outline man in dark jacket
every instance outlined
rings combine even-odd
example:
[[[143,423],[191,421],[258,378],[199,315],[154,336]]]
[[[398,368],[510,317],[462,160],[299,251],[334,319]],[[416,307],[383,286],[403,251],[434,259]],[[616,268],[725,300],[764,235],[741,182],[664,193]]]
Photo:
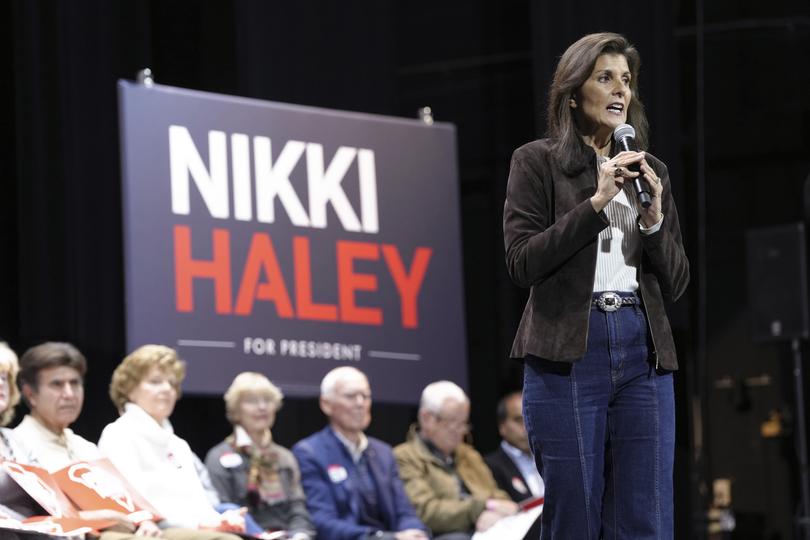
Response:
[[[362,540],[366,539],[401,540],[425,540],[429,538],[425,525],[418,518],[401,484],[397,464],[388,444],[363,434],[370,422],[371,390],[366,376],[356,368],[345,366],[330,371],[322,380],[320,403],[322,410],[329,420],[329,426],[297,443],[292,450],[299,463],[302,483],[307,499],[308,509],[317,529],[319,540]]]
[[[514,502],[520,502],[535,497],[542,497],[544,493],[544,484],[541,476],[536,468],[534,458],[531,452],[522,414],[522,393],[518,391],[509,394],[502,398],[498,404],[497,411],[498,426],[502,441],[499,447],[484,458],[493,474],[499,488],[507,492]]]

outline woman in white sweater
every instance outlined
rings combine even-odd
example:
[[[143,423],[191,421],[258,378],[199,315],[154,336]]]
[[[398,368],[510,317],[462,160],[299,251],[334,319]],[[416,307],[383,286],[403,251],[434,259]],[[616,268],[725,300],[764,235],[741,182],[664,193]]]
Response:
[[[121,415],[116,421],[105,427],[99,441],[99,448],[125,476],[135,489],[149,500],[170,526],[229,532],[244,532],[244,519],[240,511],[232,510],[220,514],[211,505],[194,464],[195,457],[186,441],[174,434],[169,418],[180,395],[180,386],[185,374],[185,366],[172,348],[156,345],[145,345],[132,352],[115,370],[110,387],[110,395]]]

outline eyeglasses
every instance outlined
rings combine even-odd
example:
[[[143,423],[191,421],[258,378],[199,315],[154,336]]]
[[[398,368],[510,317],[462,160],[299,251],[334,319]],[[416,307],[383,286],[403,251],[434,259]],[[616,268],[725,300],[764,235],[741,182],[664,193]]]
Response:
[[[439,423],[444,424],[448,428],[454,431],[466,433],[472,431],[472,424],[466,420],[453,419],[442,416],[438,414],[434,414],[434,415]]]
[[[240,403],[252,406],[260,406],[258,405],[270,406],[275,404],[274,400],[268,397],[264,396],[246,396],[241,398]]]
[[[363,401],[371,401],[372,397],[371,393],[365,392],[354,392],[350,393],[338,393],[337,395],[342,398],[349,401],[355,402],[359,399]]]

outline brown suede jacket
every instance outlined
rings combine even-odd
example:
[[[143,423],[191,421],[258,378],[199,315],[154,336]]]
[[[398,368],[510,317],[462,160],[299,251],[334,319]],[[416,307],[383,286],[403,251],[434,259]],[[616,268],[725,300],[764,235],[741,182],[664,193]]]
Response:
[[[508,271],[514,282],[523,287],[530,287],[530,295],[515,338],[510,356],[519,360],[531,355],[549,360],[573,362],[584,356],[587,345],[588,324],[596,266],[598,233],[610,224],[604,212],[596,213],[589,200],[596,190],[596,155],[590,150],[591,162],[576,176],[566,176],[552,152],[552,141],[543,138],[524,145],[513,152],[504,208],[504,238]],[[678,366],[672,334],[663,301],[674,302],[682,295],[689,281],[689,264],[684,251],[677,212],[672,195],[667,166],[647,152],[647,160],[663,183],[662,208],[664,218],[661,228],[653,234],[641,235],[642,255],[638,273],[639,291],[648,317],[656,358],[656,366],[675,371]]]

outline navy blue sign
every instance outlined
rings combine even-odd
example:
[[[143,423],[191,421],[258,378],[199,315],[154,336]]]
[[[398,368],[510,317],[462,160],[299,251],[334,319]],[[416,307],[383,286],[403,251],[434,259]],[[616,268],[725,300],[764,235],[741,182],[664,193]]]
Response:
[[[452,125],[267,102],[166,87],[119,82],[123,166],[127,343],[130,350],[148,342],[174,346],[189,366],[184,390],[199,393],[222,393],[236,374],[246,370],[263,372],[290,396],[316,396],[324,373],[340,365],[353,365],[368,374],[376,400],[415,403],[426,383],[445,378],[467,386],[455,131]]]

